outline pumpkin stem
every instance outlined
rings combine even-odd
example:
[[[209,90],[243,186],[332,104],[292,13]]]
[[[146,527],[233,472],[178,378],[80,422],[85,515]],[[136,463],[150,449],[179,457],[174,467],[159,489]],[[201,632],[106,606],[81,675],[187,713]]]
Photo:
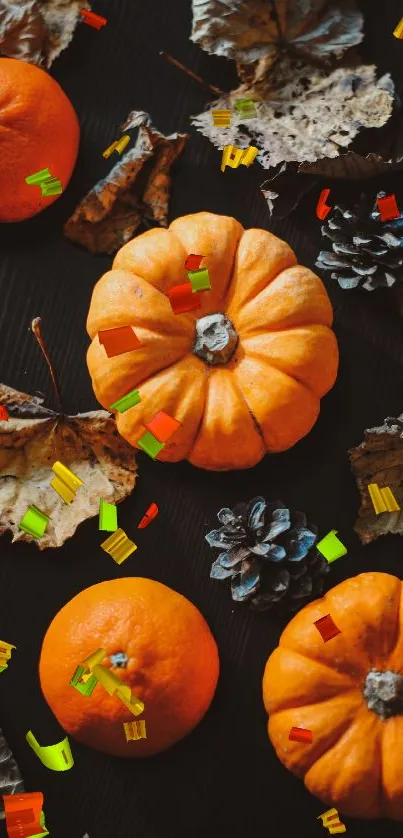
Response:
[[[204,361],[210,365],[225,364],[229,361],[234,352],[238,342],[238,335],[233,325],[227,316],[218,312],[199,318],[196,322],[196,337],[193,352]]]
[[[384,720],[392,716],[403,713],[403,676],[390,671],[381,672],[373,669],[367,675],[363,692],[368,708],[377,714],[380,718]]]
[[[109,656],[109,659],[112,665],[118,668],[126,668],[128,661],[128,655],[124,652],[117,652]]]

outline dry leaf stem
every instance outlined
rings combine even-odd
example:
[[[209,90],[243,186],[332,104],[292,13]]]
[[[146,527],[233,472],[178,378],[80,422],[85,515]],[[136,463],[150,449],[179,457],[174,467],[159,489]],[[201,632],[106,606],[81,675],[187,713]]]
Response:
[[[49,369],[56,397],[58,412],[62,414],[65,413],[61,397],[56,374],[43,338],[41,331],[41,317],[37,317],[32,320],[31,327],[32,331],[40,347]]]
[[[187,75],[195,80],[202,85],[207,88],[216,95],[226,95],[223,90],[206,82],[203,78],[199,76],[180,62],[164,51],[160,51],[159,54],[179,69],[183,71]]]

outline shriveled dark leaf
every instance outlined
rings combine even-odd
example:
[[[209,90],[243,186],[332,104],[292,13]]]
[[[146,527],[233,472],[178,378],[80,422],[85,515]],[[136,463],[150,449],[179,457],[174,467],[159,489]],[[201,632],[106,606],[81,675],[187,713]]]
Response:
[[[278,53],[288,44],[296,54],[324,60],[331,56],[340,57],[347,49],[360,43],[363,38],[363,17],[354,0],[341,0],[332,4],[325,0],[275,0],[278,18],[277,26],[269,0],[193,0],[193,25],[191,39],[209,53],[227,57],[246,64],[265,58],[271,64]]]
[[[35,541],[41,550],[62,545],[75,531],[81,522],[98,514],[100,496],[113,503],[124,499],[134,488],[136,477],[136,464],[134,451],[117,433],[114,419],[105,411],[95,411],[75,416],[64,416],[42,408],[41,399],[16,391],[5,385],[0,385],[0,404],[7,407],[9,420],[0,422],[0,535],[8,531],[12,532],[14,541]],[[69,468],[84,482],[70,506],[64,502],[49,484],[54,475],[51,469],[57,459]],[[17,527],[30,505],[34,505],[50,518],[45,534],[38,540]]]
[[[168,211],[171,179],[170,169],[183,150],[188,135],[176,133],[166,137],[152,127],[150,117],[144,112],[132,111],[122,127],[122,132],[138,127],[138,135],[134,146],[130,147],[105,178],[100,181],[85,197],[65,224],[64,231],[67,238],[95,253],[113,253],[132,238],[140,224],[168,226]]]
[[[365,439],[361,444],[349,451],[351,467],[356,479],[361,499],[361,504],[357,520],[354,528],[363,544],[367,544],[379,536],[390,533],[403,534],[403,510],[390,513],[386,512],[376,515],[368,491],[368,484],[377,483],[380,488],[389,486],[393,493],[399,505],[403,508],[403,413],[395,419],[389,418],[380,426],[365,430],[364,435]]]
[[[53,62],[69,44],[73,36],[77,23],[81,20],[79,9],[90,9],[90,4],[85,0],[16,0],[0,0],[0,55],[21,60],[43,67],[49,68]]]
[[[261,186],[262,193],[267,201],[270,213],[275,218],[283,218],[292,212],[306,193],[319,186],[320,178],[324,179],[321,183],[334,190],[339,182],[347,180],[358,185],[361,180],[373,180],[373,191],[384,187],[381,178],[388,174],[403,169],[403,111],[400,99],[396,96],[391,118],[380,128],[362,130],[353,141],[349,149],[341,152],[337,158],[324,158],[312,163],[285,163],[278,167]],[[331,200],[334,202],[334,191]]]

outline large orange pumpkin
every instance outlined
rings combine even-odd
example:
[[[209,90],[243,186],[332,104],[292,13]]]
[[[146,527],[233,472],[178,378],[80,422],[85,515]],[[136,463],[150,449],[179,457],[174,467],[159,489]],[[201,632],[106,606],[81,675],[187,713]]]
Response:
[[[162,410],[183,423],[158,456],[159,460],[176,461],[186,458],[196,466],[217,470],[253,467],[266,453],[287,450],[310,431],[318,416],[321,397],[332,387],[337,373],[338,351],[332,325],[332,307],[320,278],[298,263],[292,249],[283,241],[261,228],[245,230],[236,219],[204,212],[176,219],[168,229],[153,229],[129,242],[116,254],[111,271],[103,275],[94,288],[86,327],[92,340],[87,358],[95,394],[105,409],[133,389],[138,388],[142,402],[117,416],[117,427],[122,436],[135,447],[155,413]],[[166,292],[174,285],[188,281],[185,260],[191,252],[205,256],[202,265],[208,268],[212,290],[200,292],[201,308],[188,314],[174,315]],[[144,347],[109,359],[98,338],[98,331],[131,324]]]
[[[346,815],[364,818],[388,817],[397,820],[403,819],[403,633],[403,600],[401,579],[382,573],[365,573],[338,584],[321,599],[307,605],[291,621],[282,634],[279,645],[267,661],[263,681],[263,694],[266,710],[270,714],[268,732],[277,754],[285,766],[303,779],[308,790],[329,806],[333,806]],[[313,622],[329,614],[341,632],[325,643]],[[312,731],[312,744],[289,740],[290,727],[301,727]]]

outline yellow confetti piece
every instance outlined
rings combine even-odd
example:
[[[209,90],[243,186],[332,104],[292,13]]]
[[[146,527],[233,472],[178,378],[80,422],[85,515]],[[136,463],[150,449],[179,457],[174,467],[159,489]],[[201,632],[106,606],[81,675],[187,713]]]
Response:
[[[381,492],[377,484],[373,483],[374,484],[368,484],[368,490],[374,509],[374,510],[377,515],[387,511],[387,507],[385,501],[382,496]]]

